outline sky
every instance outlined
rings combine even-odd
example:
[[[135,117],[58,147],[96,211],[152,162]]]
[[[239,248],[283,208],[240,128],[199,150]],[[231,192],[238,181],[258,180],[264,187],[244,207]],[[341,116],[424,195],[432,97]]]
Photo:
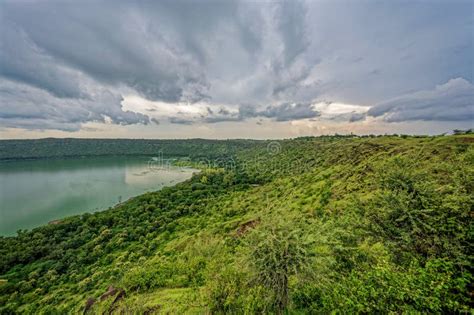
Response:
[[[340,133],[371,134],[435,134],[474,127],[474,1],[448,0],[419,1],[383,0],[266,1],[168,0],[155,1],[85,0],[0,0],[0,138],[88,137],[99,138],[283,138]]]

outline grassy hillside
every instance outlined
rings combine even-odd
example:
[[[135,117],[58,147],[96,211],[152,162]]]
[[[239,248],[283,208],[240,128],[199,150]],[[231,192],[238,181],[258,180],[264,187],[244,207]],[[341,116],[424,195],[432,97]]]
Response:
[[[15,237],[0,237],[0,313],[79,313],[86,309],[91,313],[298,313],[432,312],[437,313],[472,311],[472,273],[474,157],[474,135],[438,137],[338,137],[304,138],[274,142],[264,141],[206,142],[206,146],[194,139],[180,148],[196,163],[206,159],[201,172],[188,181],[157,192],[144,194],[110,210],[63,219],[61,223],[21,232]],[[45,150],[31,141],[27,157],[47,157],[46,151],[54,152],[54,142]],[[1,156],[15,159],[11,152]],[[117,149],[114,154],[126,153]]]

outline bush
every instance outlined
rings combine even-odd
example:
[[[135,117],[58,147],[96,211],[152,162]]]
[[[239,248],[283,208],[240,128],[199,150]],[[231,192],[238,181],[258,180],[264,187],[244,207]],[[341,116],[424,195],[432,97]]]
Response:
[[[270,307],[278,313],[280,313],[287,308],[289,301],[289,283],[290,277],[299,274],[310,272],[311,260],[311,256],[309,249],[311,243],[308,238],[308,235],[303,232],[303,228],[298,226],[295,222],[287,222],[277,219],[269,222],[251,232],[246,241],[248,248],[247,260],[252,270],[256,283],[266,289],[271,293],[270,300]]]

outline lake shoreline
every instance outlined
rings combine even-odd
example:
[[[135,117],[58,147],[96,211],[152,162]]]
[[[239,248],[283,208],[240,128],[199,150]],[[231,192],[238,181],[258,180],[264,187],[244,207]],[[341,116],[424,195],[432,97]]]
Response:
[[[2,204],[0,211],[0,235],[7,237],[16,235],[18,230],[30,230],[47,224],[59,224],[67,218],[85,213],[92,213],[106,211],[114,208],[131,199],[149,192],[158,191],[165,187],[170,187],[190,179],[198,170],[194,168],[177,166],[173,164],[173,159],[151,160],[149,156],[91,156],[85,158],[63,159],[20,160],[4,163],[0,162],[0,200]]]

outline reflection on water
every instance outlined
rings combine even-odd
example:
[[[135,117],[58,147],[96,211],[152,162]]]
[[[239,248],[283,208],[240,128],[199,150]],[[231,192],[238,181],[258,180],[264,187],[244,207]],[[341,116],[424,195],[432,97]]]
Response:
[[[190,178],[194,170],[169,167],[163,169],[149,168],[147,157],[122,158],[108,157],[106,158],[94,158],[30,161],[4,162],[0,164],[0,235],[12,235],[19,229],[30,228],[44,224],[50,221],[72,215],[105,209],[117,203],[147,191],[158,190],[165,186],[170,186]]]

